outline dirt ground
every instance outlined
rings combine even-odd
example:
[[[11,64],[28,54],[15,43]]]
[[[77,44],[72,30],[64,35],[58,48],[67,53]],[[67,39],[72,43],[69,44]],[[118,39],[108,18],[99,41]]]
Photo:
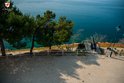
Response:
[[[115,56],[111,58],[103,55],[99,55],[94,53],[95,54],[89,54],[86,56],[78,56],[68,55],[70,54],[63,56],[44,56],[22,57],[4,58],[0,59],[0,83],[124,83],[124,57],[122,56]]]

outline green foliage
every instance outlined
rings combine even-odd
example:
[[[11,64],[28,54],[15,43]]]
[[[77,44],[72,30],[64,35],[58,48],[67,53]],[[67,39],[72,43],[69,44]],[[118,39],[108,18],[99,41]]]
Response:
[[[44,15],[44,16],[37,15],[36,19],[37,21],[37,23],[42,24],[38,26],[40,26],[39,29],[36,34],[36,40],[38,43],[43,45],[44,46],[49,46],[49,47],[53,45],[57,45],[61,44],[65,42],[68,42],[72,34],[72,32],[73,22],[71,20],[67,20],[66,17],[61,17],[57,20],[59,21],[56,21],[54,20],[56,15],[51,10],[50,12],[49,10],[45,12]]]
[[[6,35],[7,33],[10,37],[8,38],[10,38],[14,37],[15,39],[14,40],[15,42],[17,38],[18,41],[19,38],[23,38],[27,36],[32,34],[31,31],[33,31],[32,27],[34,26],[32,26],[34,22],[33,20],[34,19],[30,17],[25,15],[24,16],[13,14],[15,13],[11,13],[10,15],[9,13],[9,18],[7,19],[8,27]]]
[[[44,46],[51,46],[53,42],[52,43],[53,37],[55,23],[54,20],[55,16],[55,12],[54,14],[53,12],[48,10],[48,11],[45,12],[43,16],[37,15],[36,18],[37,27],[38,27],[36,31],[36,35],[35,33],[36,37],[37,38],[35,38],[37,43],[42,44]]]
[[[24,38],[29,37],[27,38],[31,37],[36,26],[36,24],[34,18],[28,15],[16,15],[15,13],[11,13],[9,16],[8,20],[7,21],[9,28],[7,33],[8,35],[6,41],[7,41],[15,47],[17,46],[17,48],[20,47],[16,45],[21,45],[20,42]],[[22,46],[27,46],[23,44]],[[19,44],[16,43],[19,42]],[[22,41],[21,43],[23,43]]]
[[[44,19],[48,21],[52,20],[53,18],[54,20],[56,16],[55,13],[51,12],[53,11],[47,10],[44,14]]]
[[[15,7],[13,7],[13,3],[11,1],[11,5],[9,9],[13,10],[11,11],[9,11],[7,10],[8,13],[5,12],[5,15],[2,9],[6,8],[3,5],[4,2],[0,1],[0,7],[2,12],[0,20],[0,37],[2,37],[2,39],[10,43],[13,47],[20,48],[26,46],[26,43],[23,41],[21,41],[25,38],[30,38],[34,37],[33,40],[34,42],[34,40],[38,43],[43,45],[44,46],[49,46],[49,47],[55,44],[61,44],[65,42],[68,42],[72,34],[72,32],[73,22],[71,20],[67,20],[66,17],[60,17],[58,21],[55,20],[56,14],[51,11],[47,10],[42,17],[42,15],[37,15],[35,18],[30,16],[31,15],[24,15]]]
[[[66,17],[60,17],[56,25],[55,30],[56,30],[54,34],[54,40],[55,44],[61,44],[65,42],[68,42],[69,41],[72,34],[73,22],[71,20],[67,20]]]
[[[2,39],[6,41],[12,45],[14,45],[12,46],[17,48],[21,47],[26,46],[25,42],[22,42],[23,38],[27,37],[31,37],[33,30],[34,32],[34,27],[36,26],[35,19],[29,15],[23,15],[20,10],[15,7],[13,7],[13,3],[11,1],[11,5],[9,9],[8,7],[7,12],[4,13],[4,11],[2,11],[7,9],[4,7],[5,6],[1,6],[1,11],[3,12],[1,12],[0,25],[0,34],[1,32],[0,36]],[[3,5],[4,3],[5,2],[1,3],[0,1],[0,4]]]

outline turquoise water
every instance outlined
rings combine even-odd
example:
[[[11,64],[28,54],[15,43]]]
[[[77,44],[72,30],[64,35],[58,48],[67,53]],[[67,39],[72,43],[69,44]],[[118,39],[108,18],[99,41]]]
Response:
[[[59,16],[67,16],[67,18],[73,20],[75,24],[74,28],[74,32],[75,32],[80,29],[84,29],[84,32],[80,35],[82,35],[82,39],[84,39],[95,33],[106,35],[107,35],[108,40],[110,40],[111,41],[115,35],[116,29],[114,28],[121,24],[122,31],[116,35],[118,39],[122,37],[122,34],[124,30],[124,1],[122,0],[13,0],[15,5],[24,13],[30,14],[34,16],[38,14],[42,14],[47,10],[51,10],[56,13],[58,19]]]

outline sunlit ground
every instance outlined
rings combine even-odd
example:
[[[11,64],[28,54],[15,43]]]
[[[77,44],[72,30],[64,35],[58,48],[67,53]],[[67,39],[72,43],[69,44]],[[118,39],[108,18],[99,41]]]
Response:
[[[105,57],[104,55],[90,54],[86,55],[88,56],[76,56],[68,54],[69,55],[57,56],[35,56],[31,57],[27,56],[20,57],[16,57],[0,58],[0,83],[124,83],[124,71],[123,73],[124,65],[124,57],[122,56],[117,56],[112,58],[108,57]]]

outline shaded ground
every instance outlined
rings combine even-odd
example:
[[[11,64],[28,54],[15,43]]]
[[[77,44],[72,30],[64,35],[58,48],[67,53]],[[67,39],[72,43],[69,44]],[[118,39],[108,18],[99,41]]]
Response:
[[[65,56],[35,56],[31,57],[27,56],[19,57],[0,58],[0,83],[124,83],[124,61],[124,57],[116,57],[110,58],[95,54],[90,54],[87,56],[77,56],[69,55],[69,54]]]

